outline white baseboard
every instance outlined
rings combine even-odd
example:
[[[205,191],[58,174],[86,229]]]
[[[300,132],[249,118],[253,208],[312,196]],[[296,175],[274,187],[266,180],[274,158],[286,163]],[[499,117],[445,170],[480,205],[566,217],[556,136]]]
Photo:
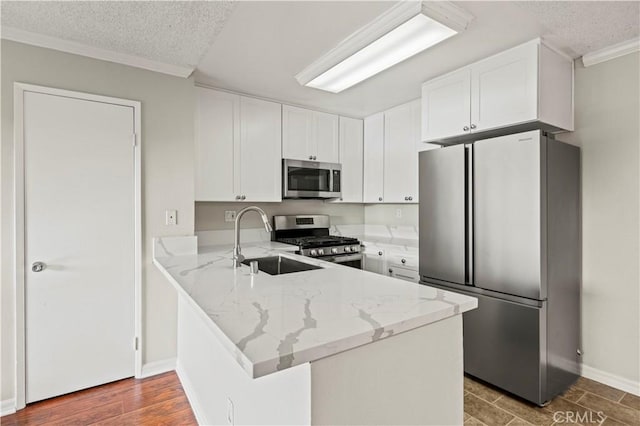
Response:
[[[206,424],[204,417],[198,401],[195,395],[195,391],[188,377],[182,368],[178,360],[176,364],[176,372],[181,383],[197,422],[199,425]]]
[[[16,411],[16,401],[13,397],[12,399],[8,399],[0,401],[0,416],[3,416],[15,413]]]
[[[583,364],[582,367],[582,376],[589,379],[596,381],[635,395],[640,396],[640,382],[627,379]]]
[[[171,371],[175,370],[176,366],[176,358],[170,358],[168,359],[155,361],[148,363],[144,364],[142,367],[140,376],[137,378],[144,378],[149,377]]]

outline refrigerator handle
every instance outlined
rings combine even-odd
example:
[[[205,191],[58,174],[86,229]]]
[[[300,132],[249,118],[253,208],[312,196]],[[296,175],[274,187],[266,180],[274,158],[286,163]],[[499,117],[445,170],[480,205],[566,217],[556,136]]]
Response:
[[[465,144],[465,194],[466,198],[465,203],[466,204],[465,223],[465,255],[466,263],[465,284],[470,286],[474,285],[474,234],[474,184],[473,180],[474,170],[473,144]]]

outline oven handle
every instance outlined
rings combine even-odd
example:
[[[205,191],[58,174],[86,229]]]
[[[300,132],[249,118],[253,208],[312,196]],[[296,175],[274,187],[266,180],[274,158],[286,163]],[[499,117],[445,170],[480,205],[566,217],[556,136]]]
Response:
[[[317,258],[324,261],[335,263],[342,263],[352,261],[362,260],[363,257],[361,253],[356,253],[358,254],[344,255],[331,256],[317,257]]]

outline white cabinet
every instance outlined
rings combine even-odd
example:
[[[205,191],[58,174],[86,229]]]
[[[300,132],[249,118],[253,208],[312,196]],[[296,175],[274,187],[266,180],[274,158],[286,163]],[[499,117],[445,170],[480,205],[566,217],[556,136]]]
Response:
[[[364,119],[364,150],[363,193],[363,201],[366,203],[374,203],[383,202],[384,180],[384,113],[378,113]]]
[[[384,202],[395,203],[418,202],[418,145],[420,141],[420,101],[418,100],[390,109],[384,113],[385,120],[384,129],[384,177],[383,192]]]
[[[469,68],[451,73],[444,77],[422,84],[422,140],[436,140],[443,139],[460,134],[464,128],[468,128],[470,121],[470,94],[471,74]]]
[[[196,88],[196,126],[195,130],[196,176],[196,201],[243,201],[260,202],[281,201],[281,104],[236,95],[204,88]]]
[[[336,163],[340,162],[339,143],[339,120],[337,115],[330,114],[306,109],[287,105],[283,105],[282,110],[283,117],[282,122],[282,157],[288,159],[307,160]]]
[[[418,151],[431,148],[426,144],[420,142],[420,99],[365,118],[364,179],[364,203],[418,203]]]
[[[245,201],[258,202],[282,201],[281,111],[281,104],[241,96],[240,103],[241,118],[240,123],[240,143],[238,161],[233,161],[239,174],[239,192]]]
[[[573,61],[556,52],[537,39],[480,61],[446,75],[424,83],[422,87],[422,141],[439,141],[450,138],[527,123],[540,123],[552,131],[573,130]]]
[[[372,246],[366,246],[363,253],[363,269],[367,271],[383,275],[387,274],[387,267],[385,254],[383,249]]]
[[[362,203],[363,197],[363,120],[344,117],[339,117],[340,137],[339,141],[340,153],[340,158],[342,167],[341,172],[341,184],[342,196],[339,201],[345,202]]]
[[[235,141],[239,138],[240,126],[240,99],[238,95],[201,88],[196,88],[195,127],[195,200],[200,201],[233,201],[238,194],[234,187],[234,159]]]

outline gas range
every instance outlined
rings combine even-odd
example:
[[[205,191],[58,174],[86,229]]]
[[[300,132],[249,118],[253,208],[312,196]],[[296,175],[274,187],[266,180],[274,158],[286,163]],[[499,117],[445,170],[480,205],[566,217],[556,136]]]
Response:
[[[279,242],[298,246],[297,254],[337,263],[341,263],[358,268],[362,267],[361,242],[355,238],[330,235],[329,230],[330,225],[329,216],[323,215],[296,215],[294,216],[274,216],[273,240]]]

